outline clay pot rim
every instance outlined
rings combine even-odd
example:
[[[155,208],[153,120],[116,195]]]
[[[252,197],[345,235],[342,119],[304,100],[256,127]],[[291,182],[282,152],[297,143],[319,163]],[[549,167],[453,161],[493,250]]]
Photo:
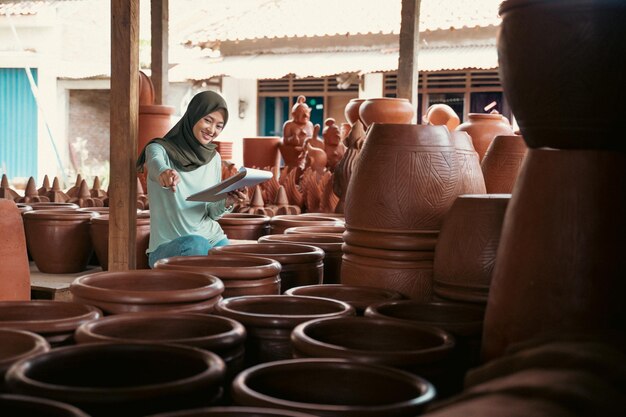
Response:
[[[168,313],[172,314],[177,313],[204,313],[211,312],[222,299],[221,295],[195,302],[171,303],[153,303],[149,304],[127,303],[120,303],[110,302],[87,298],[73,295],[73,298],[78,302],[88,303],[96,306],[106,313],[111,314],[142,313]]]
[[[247,416],[254,417],[315,417],[314,415],[290,410],[264,407],[244,406],[224,406],[214,407],[207,407],[163,413],[147,416],[148,417],[209,417],[213,416],[218,417],[243,417]]]
[[[60,416],[67,417],[90,417],[81,410],[69,404],[40,397],[31,396],[16,394],[0,393],[0,405],[5,401],[17,403],[23,403],[27,405],[29,410],[32,410],[31,404],[35,404],[43,406],[47,411],[48,409],[53,410]]]
[[[309,234],[307,233],[316,234],[323,234],[338,235],[342,235],[346,229],[345,225],[343,226],[326,226],[321,225],[317,226],[296,226],[285,229],[284,234],[297,234],[302,233]],[[309,231],[303,229],[305,228],[310,228],[321,229],[316,231]],[[326,232],[323,230],[328,230]]]
[[[245,279],[229,280],[225,281],[225,290],[231,290],[250,289],[258,287],[272,286],[276,285],[280,288],[281,279],[279,274],[270,277],[266,277],[259,279]],[[277,291],[276,293],[272,293],[272,295],[278,295]],[[227,298],[233,298],[231,297],[224,297]]]
[[[212,248],[209,252],[210,255],[221,253],[233,253],[251,256],[262,257],[270,257],[280,262],[284,270],[284,264],[296,264],[316,262],[322,261],[324,254],[323,250],[317,247],[309,245],[294,244],[288,243],[257,243],[255,244],[240,244],[217,247]],[[256,253],[253,248],[262,247],[268,251],[263,252],[261,248]],[[270,252],[275,249],[278,252]]]
[[[254,225],[267,224],[269,227],[270,216],[265,215],[261,214],[243,213],[225,213],[218,221],[218,223],[226,225],[238,226],[239,225]]]
[[[135,270],[119,272],[105,271],[79,276],[70,284],[70,293],[82,298],[119,304],[166,304],[196,302],[206,300],[220,295],[224,289],[223,282],[213,275],[184,271],[176,271],[176,277],[172,277],[172,271],[162,270]],[[120,280],[125,279],[131,282],[142,278],[164,282],[174,279],[178,280],[185,279],[198,285],[192,288],[175,290],[147,290],[113,289],[97,285],[112,280]]]
[[[375,248],[344,243],[342,246],[342,253],[349,256],[349,255],[403,262],[413,262],[434,261],[435,255],[434,247],[433,249],[419,251],[401,250],[396,250],[381,248]]]
[[[291,215],[276,215],[270,218],[270,225],[287,225],[293,223],[301,222],[305,222],[309,225],[314,225],[318,223],[321,225],[327,225],[326,223],[333,223],[328,225],[343,225],[345,222],[335,217],[316,216],[310,215]]]
[[[7,370],[10,365],[24,358],[50,350],[50,345],[46,339],[40,335],[34,332],[25,330],[9,328],[0,328],[0,340],[4,343],[12,343],[9,341],[18,339],[32,343],[27,350],[21,352],[13,355],[12,356],[0,357],[0,375]]]
[[[293,295],[304,296],[311,296],[335,299],[330,296],[322,294],[316,294],[316,290],[321,290],[322,293],[325,289],[340,293],[342,291],[348,294],[354,291],[357,291],[362,294],[367,293],[377,296],[378,302],[397,300],[402,300],[406,298],[400,293],[396,291],[382,288],[366,286],[358,286],[339,284],[316,284],[314,285],[309,285],[293,287],[285,291],[284,295],[295,296]],[[347,303],[358,309],[361,307],[365,309],[366,305],[361,305],[360,300],[353,300],[348,299],[344,300],[339,300]],[[367,305],[374,304],[372,303],[368,303]]]
[[[257,241],[258,243],[275,242],[283,243],[283,242],[307,245],[318,247],[325,252],[341,252],[341,247],[344,242],[343,238],[329,234],[299,234],[278,234],[261,236]]]
[[[20,320],[4,321],[0,321],[0,327],[7,328],[21,329],[44,335],[70,331],[74,331],[78,326],[84,322],[102,317],[102,311],[98,308],[92,305],[67,301],[39,300],[32,300],[28,301],[0,301],[0,312],[3,308],[13,308],[18,305],[28,308],[37,309],[41,310],[41,306],[51,306],[55,307],[70,306],[77,310],[83,310],[82,314],[56,319]]]
[[[409,100],[405,98],[389,97],[371,97],[373,98],[368,98],[363,101],[388,101],[405,102],[409,102]]]
[[[435,389],[430,382],[420,377],[401,370],[384,366],[361,363],[338,358],[301,358],[269,362],[256,365],[244,370],[238,374],[233,382],[233,391],[238,391],[265,404],[269,403],[290,409],[296,409],[320,413],[320,411],[324,413],[354,411],[355,413],[361,411],[367,414],[374,412],[382,413],[400,407],[408,407],[413,408],[422,406],[435,398]],[[285,368],[291,371],[306,371],[314,373],[321,368],[339,369],[344,371],[357,369],[362,372],[364,371],[375,375],[379,378],[386,377],[407,382],[421,392],[420,396],[409,400],[381,405],[337,405],[300,402],[285,400],[258,392],[248,387],[246,381],[254,376],[280,373]]]
[[[60,208],[51,210],[35,209],[24,213],[25,220],[51,220],[74,221],[83,221],[88,222],[92,219],[100,216],[100,214],[96,212],[81,212],[75,209]]]
[[[86,402],[95,400],[101,403],[103,394],[124,395],[136,395],[149,392],[154,396],[155,392],[161,392],[168,395],[179,390],[175,389],[182,384],[198,385],[205,381],[216,382],[221,379],[225,371],[225,363],[218,355],[212,352],[192,347],[172,344],[120,343],[113,343],[103,342],[97,343],[59,347],[39,355],[21,360],[12,366],[7,374],[7,381],[18,380],[23,384],[25,380],[30,386],[38,390],[46,390],[56,396],[79,395]],[[91,387],[62,385],[35,380],[27,376],[28,371],[45,361],[53,360],[57,361],[68,360],[74,355],[101,351],[105,355],[112,351],[134,350],[136,354],[148,351],[152,353],[159,352],[174,353],[178,352],[188,357],[204,362],[206,369],[199,373],[191,376],[154,384],[118,388],[112,387]]]
[[[328,212],[330,213],[320,212],[309,212],[305,213],[301,213],[299,216],[308,217],[328,217],[332,218],[341,219],[345,218],[345,215],[342,213],[334,213]]]
[[[210,350],[226,348],[230,346],[242,344],[246,336],[245,327],[240,323],[227,317],[206,314],[192,313],[168,313],[156,312],[143,312],[119,314],[105,317],[84,323],[75,330],[75,339],[77,344],[97,342],[124,342],[128,341],[148,344],[155,343],[193,345],[198,346],[199,342],[206,348],[210,345]],[[193,321],[194,322],[211,324],[216,323],[221,323],[231,326],[229,330],[219,333],[208,334],[203,336],[193,337],[162,339],[136,338],[119,337],[106,332],[102,333],[102,328],[119,327],[129,323],[146,325],[146,323],[160,325],[160,320],[174,320],[183,324]]]
[[[91,224],[96,224],[107,225],[109,224],[110,216],[109,214],[101,214],[98,216],[96,216],[91,219]],[[150,217],[142,216],[140,218],[140,212],[137,213],[136,224],[138,226],[145,226],[150,225]]]
[[[457,200],[458,198],[469,199],[490,199],[488,200],[495,199],[493,200],[501,199],[505,199],[510,200],[513,194],[509,193],[496,193],[490,194],[484,193],[486,194],[462,194],[457,196]]]
[[[370,228],[356,228],[349,226],[343,234],[344,242],[349,245],[377,249],[423,251],[434,251],[439,234],[439,230],[380,229]]]
[[[258,279],[274,277],[280,273],[282,269],[281,263],[273,259],[262,257],[231,254],[217,252],[213,254],[204,256],[180,256],[161,259],[155,263],[155,269],[168,269],[185,270],[198,269],[195,272],[213,275],[223,280]],[[202,266],[184,265],[197,261],[222,261],[233,262],[233,266],[212,266],[210,265]],[[248,266],[236,265],[241,261],[258,264]]]

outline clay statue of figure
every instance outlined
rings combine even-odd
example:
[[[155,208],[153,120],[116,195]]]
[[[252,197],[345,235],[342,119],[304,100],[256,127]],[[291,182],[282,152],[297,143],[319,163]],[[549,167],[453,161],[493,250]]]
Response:
[[[346,151],[346,147],[343,143],[340,128],[336,123],[336,122],[332,117],[325,120],[325,127],[322,134],[324,141],[324,148],[327,158],[327,166],[330,171],[334,171],[335,167]]]
[[[291,168],[295,167],[304,168],[305,160],[305,151],[304,144],[307,139],[314,137],[314,127],[310,119],[311,108],[306,104],[306,98],[303,96],[299,96],[291,111],[292,118],[284,123],[283,128],[283,135],[282,142],[279,147],[282,156],[286,166]]]

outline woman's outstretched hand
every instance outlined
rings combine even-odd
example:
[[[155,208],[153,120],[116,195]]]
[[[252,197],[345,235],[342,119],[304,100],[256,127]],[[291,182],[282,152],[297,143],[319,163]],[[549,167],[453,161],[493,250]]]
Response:
[[[238,190],[235,190],[228,193],[225,202],[226,207],[229,207],[241,202],[245,200],[246,196],[242,191]]]
[[[159,176],[159,181],[160,185],[164,188],[169,188],[172,192],[176,192],[176,186],[180,181],[180,177],[177,171],[170,169],[165,169]]]

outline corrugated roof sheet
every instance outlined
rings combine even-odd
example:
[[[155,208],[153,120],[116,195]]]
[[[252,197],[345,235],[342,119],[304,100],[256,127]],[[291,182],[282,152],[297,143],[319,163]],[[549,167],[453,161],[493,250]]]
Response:
[[[0,16],[2,15],[6,16],[7,15],[14,16],[23,15],[35,15],[44,8],[49,6],[52,2],[45,0],[40,1],[23,1],[15,2],[17,1],[7,2],[0,2]]]

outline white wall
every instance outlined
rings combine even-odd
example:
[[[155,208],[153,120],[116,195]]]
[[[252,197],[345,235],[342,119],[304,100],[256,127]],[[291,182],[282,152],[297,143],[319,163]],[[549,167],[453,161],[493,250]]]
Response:
[[[233,141],[233,161],[238,166],[242,166],[243,162],[243,152],[242,139],[245,137],[257,136],[257,113],[258,109],[257,88],[257,80],[253,79],[237,79],[229,77],[224,77],[222,81],[222,93],[226,100],[229,107],[229,121],[226,127],[222,133],[220,139]],[[239,111],[240,105],[240,100],[247,103],[247,108],[241,115]]]
[[[383,73],[371,73],[367,74],[364,74],[364,80],[363,84],[359,88],[359,98],[376,98],[383,97],[384,87]]]

